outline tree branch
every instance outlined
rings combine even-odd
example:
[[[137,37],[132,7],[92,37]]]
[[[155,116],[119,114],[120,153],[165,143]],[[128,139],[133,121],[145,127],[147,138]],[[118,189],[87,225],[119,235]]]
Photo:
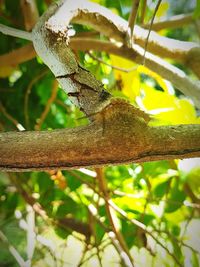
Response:
[[[94,122],[87,126],[71,129],[36,132],[7,132],[0,134],[0,170],[11,171],[45,170],[62,168],[63,169],[78,168],[85,166],[100,166],[112,164],[119,164],[133,162],[139,162],[168,159],[200,157],[200,125],[183,125],[171,126],[149,127],[141,118],[136,116],[131,107],[118,102],[106,108],[98,116]]]
[[[9,66],[17,66],[17,65],[32,59],[36,56],[36,53],[32,44],[29,44],[22,47],[16,49],[8,53],[1,55],[0,56],[0,67]]]
[[[197,107],[200,107],[200,83],[192,81],[183,71],[172,65],[166,61],[152,54],[147,52],[145,56],[145,66],[162,76],[165,79],[169,81],[176,87],[184,94],[192,99]],[[92,50],[99,51],[105,51],[108,53],[114,54],[133,61],[141,65],[143,61],[144,50],[139,46],[134,44],[132,48],[129,48],[125,46],[120,47],[110,42],[106,41],[102,41],[90,38],[83,38],[85,39],[77,38],[72,38],[70,44],[71,47],[78,50],[81,43],[81,50],[84,51]],[[199,66],[198,60],[198,56],[196,61],[194,61],[193,64],[198,64]]]
[[[151,21],[148,29],[148,33],[145,41],[144,48],[143,63],[144,66],[145,64],[145,57],[147,49],[147,47],[149,40],[150,34],[152,30],[153,21],[154,21],[156,14],[160,5],[162,0],[158,0],[158,1],[154,10],[153,15],[151,19]]]
[[[91,26],[96,30],[106,35],[107,37],[112,38],[120,42],[125,43],[124,41],[127,34],[128,22],[122,18],[114,14],[106,8],[97,4],[89,2],[85,0],[79,6],[79,12],[74,13],[74,18],[73,16],[72,22]],[[148,43],[148,51],[152,53],[161,57],[168,57],[187,65],[189,67],[200,77],[200,67],[197,66],[197,64],[193,64],[192,59],[195,59],[195,55],[191,60],[191,54],[195,53],[196,57],[200,58],[200,47],[197,43],[187,42],[181,41],[161,36],[155,32],[151,31]],[[144,48],[146,40],[148,33],[148,31],[137,25],[135,25],[134,30],[134,43],[139,45]],[[58,17],[62,14],[58,14],[54,16],[50,22],[51,23],[58,21]],[[62,19],[60,23],[63,23]]]
[[[48,28],[55,32],[61,31],[66,37],[66,26],[72,19],[72,22],[87,24],[92,26],[106,35],[116,39],[117,40],[123,42],[127,27],[127,22],[115,15],[107,9],[96,4],[86,1],[77,4],[72,1],[66,1],[63,5],[54,7],[54,11],[51,11],[51,14],[44,16],[44,21],[47,21]],[[167,54],[173,58],[184,61],[186,65],[192,67],[196,74],[200,76],[200,67],[199,63],[200,55],[200,50],[197,44],[186,42],[182,42],[157,35],[156,33],[151,32],[149,39],[148,48],[151,47],[150,51],[157,53],[158,49],[161,56],[167,56]],[[173,66],[161,59],[149,53],[150,54],[146,54],[146,63],[147,67],[156,72],[166,79],[171,81],[180,91],[192,98],[197,106],[200,107],[200,87],[198,82],[193,82],[186,76],[184,72]],[[108,52],[116,53],[129,56],[133,60],[140,64],[142,63],[141,55],[142,57],[144,54],[144,50],[140,47],[134,44],[132,51],[125,45],[118,47],[111,44]],[[148,31],[138,28],[134,36],[143,47],[144,45]],[[57,65],[50,62],[49,66],[54,73],[54,70],[50,67],[55,65],[55,73],[67,70],[64,74],[68,73],[72,66],[67,68],[63,63],[61,64],[61,68],[57,68]],[[69,84],[66,78],[61,81],[59,81],[65,90]],[[81,40],[84,41],[75,46],[79,49],[81,43],[81,50],[84,42],[90,45],[89,40]],[[68,12],[68,16],[62,16],[64,11],[70,9],[72,12]],[[55,15],[51,17],[57,7],[58,9]],[[77,102],[73,96],[72,101]],[[66,8],[68,4],[71,8]],[[72,92],[75,91],[71,86]],[[99,98],[97,98],[97,102],[99,102]],[[122,51],[117,51],[117,48]],[[77,66],[75,68],[77,72]],[[160,51],[158,46],[160,46]]]
[[[32,37],[31,33],[21,30],[17,29],[4,25],[0,23],[0,32],[6,35],[12,36],[14,37],[21,38],[27,40],[32,41]]]
[[[96,4],[85,1],[81,2],[81,4],[74,3],[72,0],[68,0],[63,3],[61,2],[57,9],[54,6],[54,11],[50,11],[43,20],[43,23],[46,22],[46,27],[55,34],[59,33],[66,37],[67,32],[66,25],[69,25],[70,21],[89,25],[100,31],[109,37],[115,38],[117,41],[124,42],[128,25],[126,21],[114,14],[109,10]],[[200,107],[200,87],[198,83],[193,82],[186,76],[184,72],[173,66],[161,59],[149,53],[146,53],[146,63],[147,67],[157,72],[170,81],[180,90],[185,94],[192,98],[197,106]],[[152,44],[152,48],[154,46],[154,42],[157,44],[156,49],[158,49],[158,45],[166,47],[166,40],[167,42],[168,50],[176,54],[178,54],[180,50],[182,56],[187,50],[187,63],[193,65],[198,73],[200,70],[198,60],[200,56],[200,49],[199,45],[193,43],[185,42],[186,47],[184,48],[183,42],[173,40],[168,38],[162,37],[155,33],[150,32],[148,48],[151,44],[151,36],[153,33],[154,41]],[[134,44],[132,48],[128,48],[125,44],[119,48],[125,49],[124,53],[131,52],[135,54],[134,60],[139,63],[143,63],[144,49]],[[34,45],[41,57],[44,57],[45,48],[40,48],[41,44],[39,41],[42,37],[37,35],[41,26],[41,22],[40,21],[33,32],[34,40]],[[145,46],[146,38],[149,35],[147,30],[142,29],[133,35],[137,40],[137,35],[140,35],[140,40],[143,40],[143,44],[141,41],[141,46]],[[51,59],[45,61],[47,65],[52,66]],[[56,67],[56,72],[58,72],[58,67]],[[53,68],[50,69],[54,72]]]
[[[127,266],[134,267],[133,260],[123,236],[119,230],[118,230],[116,225],[114,216],[110,208],[109,203],[110,197],[108,192],[107,183],[104,174],[103,168],[96,168],[97,178],[99,185],[100,192],[102,192],[105,203],[105,206],[108,219],[111,227],[115,235],[117,240],[118,240],[120,245],[127,257]]]
[[[39,15],[37,7],[35,0],[28,1],[26,0],[20,0],[20,3],[24,19],[24,22],[26,30],[28,31],[32,30],[32,29],[37,21],[39,17]]]
[[[152,30],[157,31],[159,31],[163,29],[173,28],[177,28],[182,27],[186,24],[189,24],[195,21],[193,14],[181,14],[179,15],[171,16],[169,20],[163,20],[158,22],[154,22],[152,26]],[[145,24],[144,23],[143,28],[147,29],[149,28],[149,24]]]
[[[136,21],[138,11],[140,2],[140,0],[132,0],[132,7],[128,21],[128,25],[130,29],[130,36],[132,40],[134,30],[134,26]]]

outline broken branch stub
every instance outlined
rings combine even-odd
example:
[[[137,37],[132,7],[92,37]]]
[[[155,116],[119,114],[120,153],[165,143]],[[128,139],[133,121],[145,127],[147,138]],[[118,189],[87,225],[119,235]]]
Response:
[[[107,104],[107,100],[112,96],[103,89],[103,84],[99,81],[89,72],[79,65],[73,52],[68,45],[69,45],[69,38],[68,34],[69,24],[73,16],[73,9],[71,9],[71,1],[66,1],[64,7],[62,2],[58,4],[53,4],[39,20],[32,32],[34,46],[37,53],[54,74],[62,88],[67,93],[74,104],[76,105],[88,116],[102,110]],[[65,18],[65,24],[60,24],[58,23],[54,26],[48,22],[52,15],[59,11]]]

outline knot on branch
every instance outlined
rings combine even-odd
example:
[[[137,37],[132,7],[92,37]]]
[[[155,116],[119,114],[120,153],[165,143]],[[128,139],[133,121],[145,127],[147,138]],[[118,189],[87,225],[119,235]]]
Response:
[[[106,128],[108,127],[113,129],[113,127],[117,129],[115,130],[118,132],[125,128],[129,129],[131,128],[135,128],[136,132],[138,129],[139,131],[143,130],[148,127],[148,123],[150,120],[150,116],[138,108],[132,105],[127,101],[123,99],[117,98],[110,98],[108,104],[99,112],[94,115],[94,121],[103,123],[103,124]]]

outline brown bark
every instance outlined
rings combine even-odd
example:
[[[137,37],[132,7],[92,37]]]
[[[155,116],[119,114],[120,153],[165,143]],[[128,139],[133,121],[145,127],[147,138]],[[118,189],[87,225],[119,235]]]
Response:
[[[168,159],[200,157],[200,125],[185,125],[169,126],[151,127],[146,124],[142,118],[137,116],[131,106],[120,102],[104,109],[101,113],[97,114],[94,122],[87,126],[70,129],[49,131],[37,132],[7,132],[0,134],[0,170],[9,171],[47,170],[58,168],[64,169],[75,168],[86,166],[100,166],[112,164],[118,164],[134,162],[139,162]]]
[[[24,19],[24,22],[26,30],[28,31],[32,30],[32,29],[37,21],[39,17],[39,15],[37,7],[35,0],[28,1],[26,0],[20,0],[20,3]]]

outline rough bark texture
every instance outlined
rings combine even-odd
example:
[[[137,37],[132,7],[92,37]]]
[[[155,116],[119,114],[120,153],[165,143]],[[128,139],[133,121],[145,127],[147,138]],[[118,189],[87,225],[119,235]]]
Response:
[[[88,126],[71,129],[37,132],[9,132],[0,134],[0,170],[11,171],[24,171],[37,170],[78,168],[85,166],[97,166],[135,162],[140,162],[156,160],[195,157],[200,156],[200,125],[187,125],[155,127],[149,127],[145,121],[146,117],[137,116],[131,105],[126,105],[122,102],[115,101],[96,115],[95,121]]]

